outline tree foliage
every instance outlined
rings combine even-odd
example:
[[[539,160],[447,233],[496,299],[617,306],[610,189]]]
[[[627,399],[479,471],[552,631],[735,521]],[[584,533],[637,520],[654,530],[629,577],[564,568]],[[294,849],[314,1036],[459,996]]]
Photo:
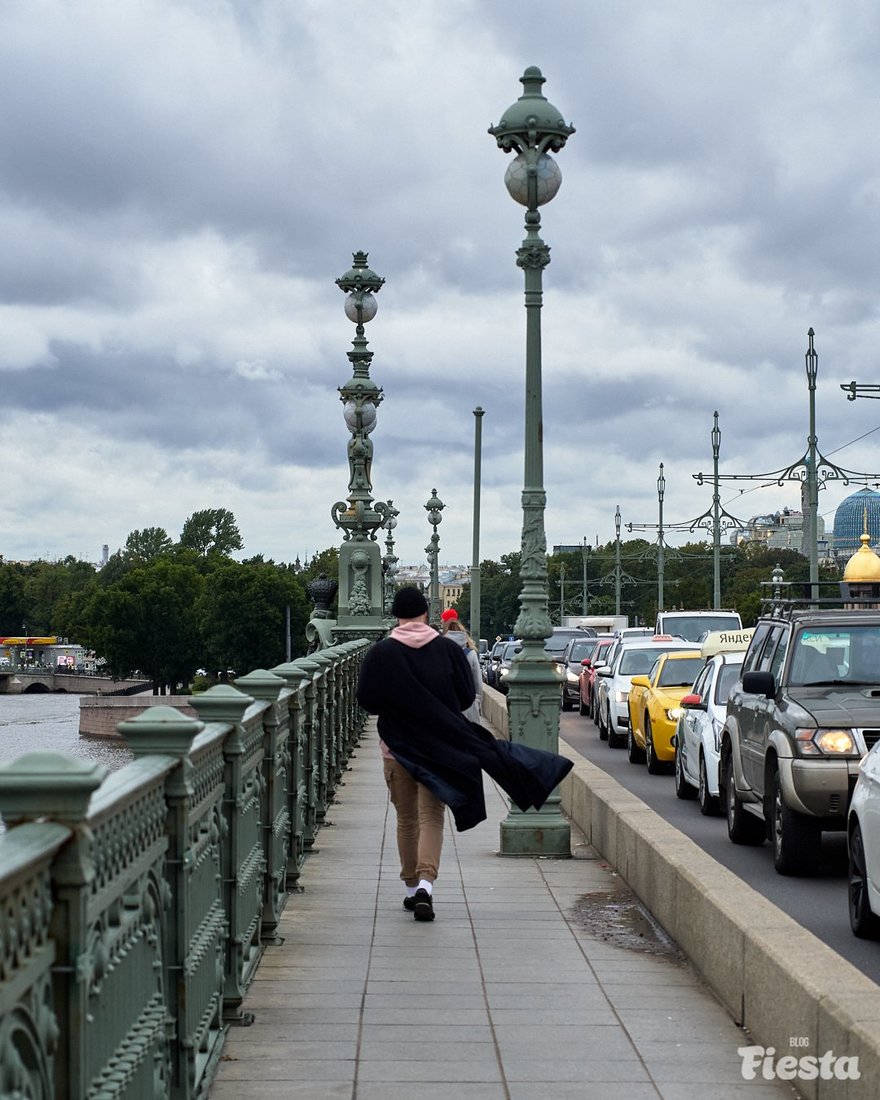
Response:
[[[94,649],[120,677],[138,668],[157,684],[183,685],[186,690],[195,670],[203,667],[213,674],[273,667],[286,658],[286,608],[290,608],[292,657],[306,654],[305,627],[311,608],[306,586],[322,574],[338,578],[338,550],[332,547],[318,553],[305,565],[273,563],[258,556],[240,563],[228,555],[242,544],[233,514],[224,509],[207,509],[190,516],[176,545],[161,526],[134,531],[100,571],[71,557],[60,562],[0,563],[0,635],[59,635]],[[548,557],[548,599],[552,622],[583,612],[585,573],[587,613],[614,613],[618,547],[613,543]],[[750,545],[721,547],[721,605],[739,610],[745,625],[752,625],[760,611],[762,587],[779,564],[787,581],[808,581],[809,563],[798,552]],[[513,634],[520,610],[520,552],[513,552],[481,563],[481,634],[490,641]],[[657,545],[636,537],[619,544],[620,611],[635,623],[653,624],[658,608]],[[701,541],[667,550],[664,573],[664,607],[710,608],[714,598],[712,545]],[[457,609],[466,624],[471,610],[467,587]],[[822,568],[820,578],[836,579],[835,571]]]
[[[184,523],[179,542],[181,548],[190,549],[201,555],[217,554],[227,556],[244,546],[233,514],[225,508],[201,510],[190,516]]]

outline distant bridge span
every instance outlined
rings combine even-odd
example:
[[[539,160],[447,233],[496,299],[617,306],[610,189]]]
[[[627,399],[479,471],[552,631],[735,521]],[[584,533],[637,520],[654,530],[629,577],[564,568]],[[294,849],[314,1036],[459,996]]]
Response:
[[[115,680],[109,677],[59,672],[49,669],[40,668],[36,669],[5,668],[0,670],[0,695],[48,693],[65,693],[103,695],[120,695],[135,694],[152,690],[152,682],[142,679],[131,679]]]

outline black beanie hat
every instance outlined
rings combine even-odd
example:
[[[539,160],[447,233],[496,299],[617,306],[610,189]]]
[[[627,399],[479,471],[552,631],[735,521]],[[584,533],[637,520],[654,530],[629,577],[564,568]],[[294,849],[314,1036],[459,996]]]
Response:
[[[422,592],[419,588],[408,586],[397,591],[391,609],[393,615],[397,618],[414,619],[428,611],[428,604]]]

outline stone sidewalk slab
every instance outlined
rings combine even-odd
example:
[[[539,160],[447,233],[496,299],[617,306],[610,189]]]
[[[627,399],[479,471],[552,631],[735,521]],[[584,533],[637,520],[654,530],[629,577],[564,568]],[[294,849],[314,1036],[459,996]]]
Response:
[[[320,852],[307,858],[300,880],[303,889],[289,897],[279,930],[284,942],[268,947],[242,1007],[256,1016],[253,1026],[230,1029],[210,1100],[363,1100],[409,1098],[433,1087],[447,1100],[599,1100],[702,1100],[708,1094],[730,1100],[791,1100],[795,1094],[786,1081],[744,1080],[737,1048],[751,1043],[603,861],[574,834],[572,860],[502,858],[497,854],[500,822],[507,816],[507,801],[490,780],[485,783],[489,821],[465,833],[456,833],[448,814],[440,876],[435,885],[435,922],[418,922],[403,909],[394,817],[383,779],[375,725],[370,722],[316,840]],[[633,918],[620,931],[608,917],[623,913]]]

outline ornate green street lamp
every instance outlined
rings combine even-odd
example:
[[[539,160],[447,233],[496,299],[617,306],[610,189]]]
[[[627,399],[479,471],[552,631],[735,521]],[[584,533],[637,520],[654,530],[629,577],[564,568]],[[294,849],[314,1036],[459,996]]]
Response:
[[[426,550],[430,566],[430,608],[429,619],[432,624],[439,625],[441,613],[439,583],[439,536],[437,528],[442,520],[441,513],[445,506],[437,495],[435,487],[431,496],[424,506],[428,514],[428,521],[434,530],[429,545]]]
[[[541,239],[539,207],[553,199],[561,184],[561,172],[549,153],[561,150],[574,130],[541,92],[545,80],[537,67],[528,67],[521,79],[523,94],[506,111],[498,124],[488,129],[504,152],[515,154],[504,178],[511,197],[526,208],[525,223],[526,236],[517,252],[517,265],[524,270],[526,323],[525,457],[524,470],[520,613],[514,628],[523,645],[511,665],[507,699],[511,740],[554,751],[559,747],[560,679],[544,648],[544,640],[551,635],[544,514],[546,498],[543,482],[542,372],[540,313],[542,305],[542,271],[550,263],[549,248]],[[501,854],[570,856],[570,825],[561,813],[559,795],[555,792],[540,811],[521,812],[514,806],[501,826]]]
[[[370,436],[376,425],[378,406],[383,398],[382,390],[371,380],[369,371],[373,353],[368,351],[363,326],[375,317],[377,309],[375,297],[385,281],[368,267],[366,252],[353,253],[353,267],[335,282],[346,295],[345,314],[356,326],[352,349],[347,354],[353,368],[352,378],[339,389],[346,425],[351,435],[348,450],[350,472],[348,500],[335,502],[331,510],[333,521],[344,533],[339,562],[338,619],[332,634],[336,642],[383,634],[385,630],[383,581],[380,550],[376,540],[377,531],[386,524],[389,516],[387,503],[373,501],[371,475],[373,445]]]
[[[392,618],[391,609],[395,593],[396,577],[399,559],[394,553],[394,543],[393,532],[397,525],[397,517],[400,513],[393,505],[393,501],[389,500],[387,504],[388,515],[385,523],[386,537],[385,541],[386,551],[382,558],[382,564],[384,583],[384,613],[386,618]]]
[[[473,410],[475,421],[474,463],[473,526],[472,563],[470,571],[470,630],[478,645],[481,629],[481,579],[479,546],[480,542],[480,529],[482,422],[484,410],[479,406]]]

